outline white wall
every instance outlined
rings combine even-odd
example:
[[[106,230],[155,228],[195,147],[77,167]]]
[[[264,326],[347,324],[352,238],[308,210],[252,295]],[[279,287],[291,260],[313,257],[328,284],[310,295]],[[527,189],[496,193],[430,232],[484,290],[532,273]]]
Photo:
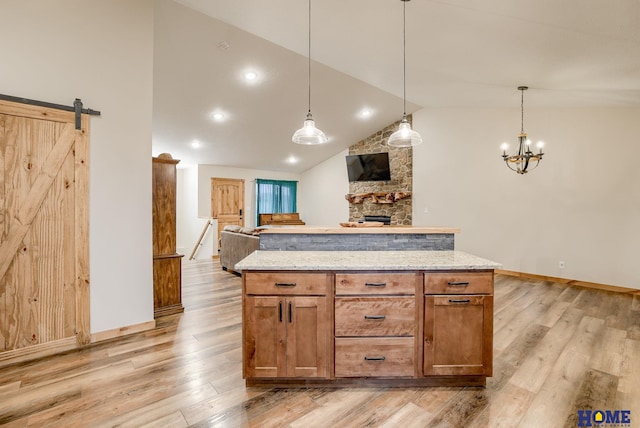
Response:
[[[301,176],[298,195],[298,208],[303,215],[302,219],[309,225],[321,225],[336,226],[341,222],[349,221],[349,205],[344,196],[349,193],[349,185],[345,158],[348,154],[348,150],[344,150],[331,158],[304,172]]]
[[[191,166],[187,168],[178,168],[177,173],[177,228],[176,232],[177,246],[177,252],[185,255],[184,262],[188,260],[200,236],[209,220],[209,218],[199,218],[197,214],[198,212],[198,170],[197,166]],[[210,258],[212,254],[213,242],[215,233],[214,228],[210,227],[203,239],[194,257],[198,260]]]
[[[509,270],[636,288],[640,288],[640,265],[636,260],[640,250],[640,180],[637,174],[637,162],[640,157],[640,109],[525,109],[525,130],[533,140],[544,139],[546,143],[545,156],[537,169],[522,176],[510,171],[501,158],[500,144],[507,141],[513,149],[520,129],[520,109],[453,109],[424,109],[413,115],[415,128],[426,142],[414,149],[414,224],[456,226],[462,229],[456,240],[456,249],[470,252],[500,262]],[[559,260],[566,261],[566,269],[558,269]]]
[[[83,100],[85,107],[102,111],[102,118],[91,118],[90,159],[90,266],[91,332],[97,332],[153,320],[151,220],[151,135],[153,60],[153,1],[147,0],[131,1],[127,0],[93,1],[78,0],[46,1],[3,0],[0,40],[4,40],[0,70],[0,93],[61,104],[71,105],[76,97]]]
[[[197,193],[198,197],[197,206],[197,217],[192,217],[183,221],[200,224],[197,235],[185,236],[186,242],[196,242],[206,219],[210,217],[211,213],[211,178],[215,177],[222,178],[245,179],[245,209],[244,214],[245,226],[250,227],[255,227],[256,223],[255,218],[255,179],[259,178],[264,179],[289,180],[296,181],[300,180],[299,174],[273,171],[268,171],[210,165],[197,165],[198,184]],[[210,257],[218,251],[217,238],[211,240],[211,244],[206,244],[199,251],[198,257]],[[212,237],[217,234],[217,221],[214,220]],[[300,206],[298,210],[300,213]]]

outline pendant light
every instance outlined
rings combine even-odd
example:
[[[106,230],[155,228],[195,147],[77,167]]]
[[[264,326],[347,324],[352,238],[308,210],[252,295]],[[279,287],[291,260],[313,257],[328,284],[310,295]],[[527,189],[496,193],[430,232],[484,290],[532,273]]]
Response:
[[[292,141],[297,144],[310,145],[315,145],[327,143],[328,139],[324,133],[316,127],[311,112],[311,0],[309,0],[308,25],[308,112],[302,128],[298,129],[292,136]]]
[[[403,3],[403,116],[399,126],[399,129],[390,136],[387,145],[395,147],[411,147],[422,143],[422,139],[419,133],[411,129],[411,126],[407,120],[406,107],[406,2],[411,0],[401,0]]]
[[[530,170],[535,169],[544,155],[543,150],[544,143],[541,141],[537,142],[538,153],[531,152],[531,140],[527,138],[527,135],[524,131],[524,91],[529,89],[527,86],[519,86],[518,88],[521,92],[521,130],[518,139],[518,149],[516,153],[512,155],[507,155],[508,143],[503,143],[501,147],[503,151],[502,157],[508,167],[519,174],[525,174]]]

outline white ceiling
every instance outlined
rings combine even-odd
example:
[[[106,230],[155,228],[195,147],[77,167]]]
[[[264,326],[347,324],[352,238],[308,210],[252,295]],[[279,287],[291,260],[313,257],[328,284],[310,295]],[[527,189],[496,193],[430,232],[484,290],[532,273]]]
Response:
[[[326,146],[298,146],[289,141],[294,131],[301,126],[307,112],[307,0],[160,0],[156,2],[155,34],[153,155],[166,151],[187,164],[203,163],[271,170],[301,172],[402,117],[402,7],[407,7],[407,94],[409,114],[423,107],[519,107],[520,101],[519,84],[531,87],[525,95],[525,107],[640,107],[640,0],[415,0],[405,3],[398,0],[315,0],[312,4],[312,111],[317,125],[332,139]],[[249,69],[259,72],[259,82],[250,85],[241,79],[242,72]],[[208,115],[217,110],[226,113],[226,122],[213,122]],[[366,106],[375,113],[367,121],[358,117],[358,112]],[[195,138],[203,144],[199,150],[189,146]],[[284,162],[290,155],[300,159],[295,165]]]

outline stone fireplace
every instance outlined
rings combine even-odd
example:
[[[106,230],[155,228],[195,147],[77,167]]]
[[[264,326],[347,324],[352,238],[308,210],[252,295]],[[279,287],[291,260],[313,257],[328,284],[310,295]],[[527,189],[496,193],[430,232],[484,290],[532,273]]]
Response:
[[[391,216],[391,225],[412,225],[412,200],[410,196],[390,203],[385,195],[412,194],[412,173],[413,155],[412,148],[396,148],[388,146],[386,142],[391,134],[398,129],[400,121],[388,126],[365,139],[349,147],[349,154],[353,155],[373,153],[388,152],[391,172],[391,181],[352,182],[348,185],[350,195],[370,194],[379,196],[376,201],[376,197],[368,197],[359,203],[349,202],[349,221],[365,221],[365,216]],[[412,116],[408,115],[408,120],[412,124]]]

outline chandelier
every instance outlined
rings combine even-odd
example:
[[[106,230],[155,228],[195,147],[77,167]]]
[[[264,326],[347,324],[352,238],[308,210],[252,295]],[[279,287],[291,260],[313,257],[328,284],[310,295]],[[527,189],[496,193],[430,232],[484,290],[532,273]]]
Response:
[[[531,140],[527,138],[527,135],[524,131],[524,91],[529,88],[526,86],[519,86],[517,89],[521,91],[521,130],[518,139],[518,149],[516,154],[508,155],[507,151],[509,147],[507,143],[503,143],[501,146],[503,152],[502,156],[507,166],[512,170],[520,174],[524,174],[531,170],[536,168],[543,156],[543,148],[544,144],[541,140],[537,143],[538,153],[531,152]]]

